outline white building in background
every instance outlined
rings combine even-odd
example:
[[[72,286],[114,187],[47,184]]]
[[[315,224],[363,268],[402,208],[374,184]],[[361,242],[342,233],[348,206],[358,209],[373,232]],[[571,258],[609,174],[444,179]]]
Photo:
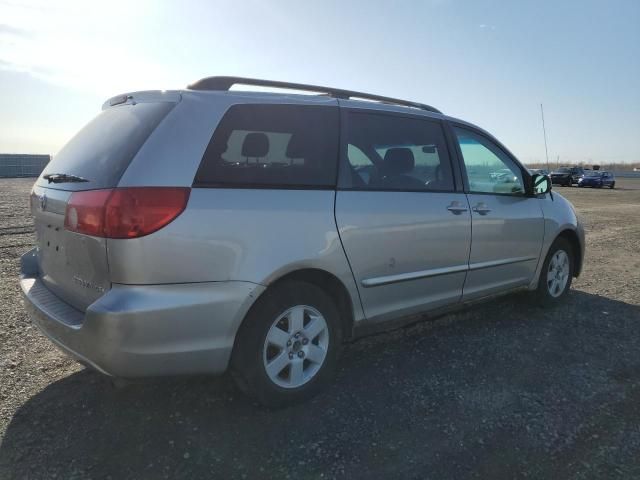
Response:
[[[51,155],[31,154],[0,154],[0,177],[38,177],[51,158]]]

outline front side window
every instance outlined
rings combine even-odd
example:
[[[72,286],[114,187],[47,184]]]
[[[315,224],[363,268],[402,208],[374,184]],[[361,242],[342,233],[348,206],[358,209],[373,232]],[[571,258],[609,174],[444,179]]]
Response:
[[[373,113],[352,112],[348,115],[346,156],[352,188],[370,190],[411,191],[450,191],[454,189],[453,179],[442,127],[438,122],[413,118]]]
[[[521,169],[498,146],[483,136],[462,128],[454,127],[455,132],[462,154],[470,191],[472,193],[522,194],[525,192]]]
[[[334,188],[337,168],[339,117],[338,107],[290,105],[243,105],[233,105],[222,118],[206,150],[194,182],[196,186],[263,187],[280,188],[297,187]]]

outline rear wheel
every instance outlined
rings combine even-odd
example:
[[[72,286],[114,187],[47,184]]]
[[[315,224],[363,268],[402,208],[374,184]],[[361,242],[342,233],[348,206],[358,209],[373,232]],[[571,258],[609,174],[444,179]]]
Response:
[[[573,252],[570,244],[565,238],[558,238],[552,245],[548,253],[542,268],[536,293],[539,304],[543,306],[553,305],[565,296],[571,285],[574,270],[573,259]]]
[[[321,288],[305,282],[289,281],[275,286],[264,294],[251,309],[238,333],[232,361],[232,373],[241,389],[267,406],[279,407],[300,402],[314,395],[329,383],[335,371],[341,342],[339,314],[334,302]]]

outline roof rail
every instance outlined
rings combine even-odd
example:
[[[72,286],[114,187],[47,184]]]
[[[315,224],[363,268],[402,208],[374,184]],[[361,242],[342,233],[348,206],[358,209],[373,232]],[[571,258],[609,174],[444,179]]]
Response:
[[[320,86],[277,81],[225,76],[216,76],[201,79],[187,86],[187,88],[193,90],[205,90],[228,91],[234,85],[249,85],[279,88],[313,92],[323,93],[335,98],[344,99],[358,98],[411,107],[437,113],[443,113],[432,106],[416,102],[360,92]]]

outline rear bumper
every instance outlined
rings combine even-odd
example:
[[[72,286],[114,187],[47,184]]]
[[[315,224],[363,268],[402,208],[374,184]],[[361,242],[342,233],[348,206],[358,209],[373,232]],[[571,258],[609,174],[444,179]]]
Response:
[[[38,277],[36,253],[34,249],[22,256],[20,282],[26,309],[40,330],[65,352],[79,361],[108,375],[125,378],[204,373],[221,373],[227,368],[238,327],[253,302],[265,287],[249,282],[215,282],[163,285],[115,285],[84,312],[76,310],[50,292]]]

